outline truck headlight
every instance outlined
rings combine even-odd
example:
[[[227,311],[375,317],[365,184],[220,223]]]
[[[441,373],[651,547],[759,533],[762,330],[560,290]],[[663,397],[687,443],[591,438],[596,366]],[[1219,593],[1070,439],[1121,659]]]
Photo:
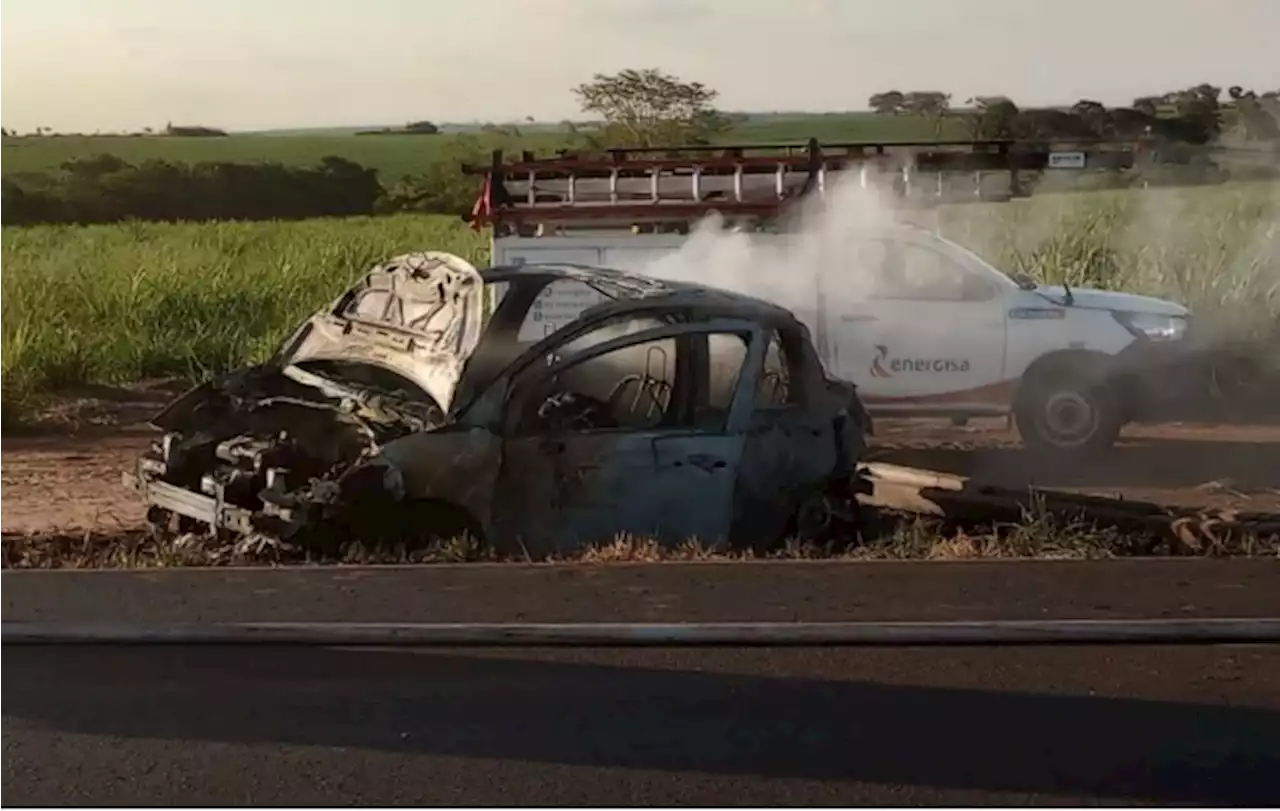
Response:
[[[1154,341],[1176,341],[1185,336],[1188,326],[1187,316],[1167,315],[1151,313],[1118,312],[1112,313],[1119,323],[1135,336]]]

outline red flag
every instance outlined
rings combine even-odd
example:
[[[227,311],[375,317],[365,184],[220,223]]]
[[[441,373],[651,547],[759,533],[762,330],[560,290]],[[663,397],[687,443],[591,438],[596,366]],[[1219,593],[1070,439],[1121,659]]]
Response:
[[[471,229],[479,232],[485,224],[487,224],[492,212],[491,201],[491,175],[486,173],[480,194],[473,206],[471,214]]]

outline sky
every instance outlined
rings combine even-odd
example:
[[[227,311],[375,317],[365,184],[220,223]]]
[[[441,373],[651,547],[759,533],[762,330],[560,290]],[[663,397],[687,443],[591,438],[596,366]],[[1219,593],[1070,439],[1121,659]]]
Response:
[[[0,124],[24,132],[44,125],[63,132],[116,131],[196,123],[233,130],[396,124],[411,120],[466,121],[558,120],[581,117],[571,88],[597,73],[652,66],[719,90],[718,107],[734,111],[865,109],[868,96],[883,89],[939,89],[953,94],[953,104],[975,95],[1006,95],[1023,105],[1060,104],[1087,97],[1112,105],[1200,82],[1268,89],[1280,87],[1280,0],[597,0],[4,0],[0,5]]]

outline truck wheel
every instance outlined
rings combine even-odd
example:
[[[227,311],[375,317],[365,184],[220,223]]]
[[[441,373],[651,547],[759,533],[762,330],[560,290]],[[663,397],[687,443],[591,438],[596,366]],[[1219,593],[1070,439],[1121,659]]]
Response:
[[[1040,375],[1026,381],[1014,408],[1014,418],[1024,444],[1029,450],[1054,456],[1083,457],[1103,451],[1114,445],[1125,422],[1120,404],[1112,387],[1092,382],[1086,374],[1063,372],[1051,375]]]

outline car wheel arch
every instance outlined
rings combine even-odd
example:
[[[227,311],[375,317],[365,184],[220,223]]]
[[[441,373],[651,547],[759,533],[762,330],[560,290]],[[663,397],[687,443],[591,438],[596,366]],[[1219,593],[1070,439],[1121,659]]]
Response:
[[[1112,361],[1112,357],[1100,351],[1083,349],[1067,349],[1050,352],[1035,359],[1020,376],[1014,396],[1015,403],[1035,385],[1042,381],[1062,375],[1096,374],[1101,382],[1106,379],[1107,371]]]

